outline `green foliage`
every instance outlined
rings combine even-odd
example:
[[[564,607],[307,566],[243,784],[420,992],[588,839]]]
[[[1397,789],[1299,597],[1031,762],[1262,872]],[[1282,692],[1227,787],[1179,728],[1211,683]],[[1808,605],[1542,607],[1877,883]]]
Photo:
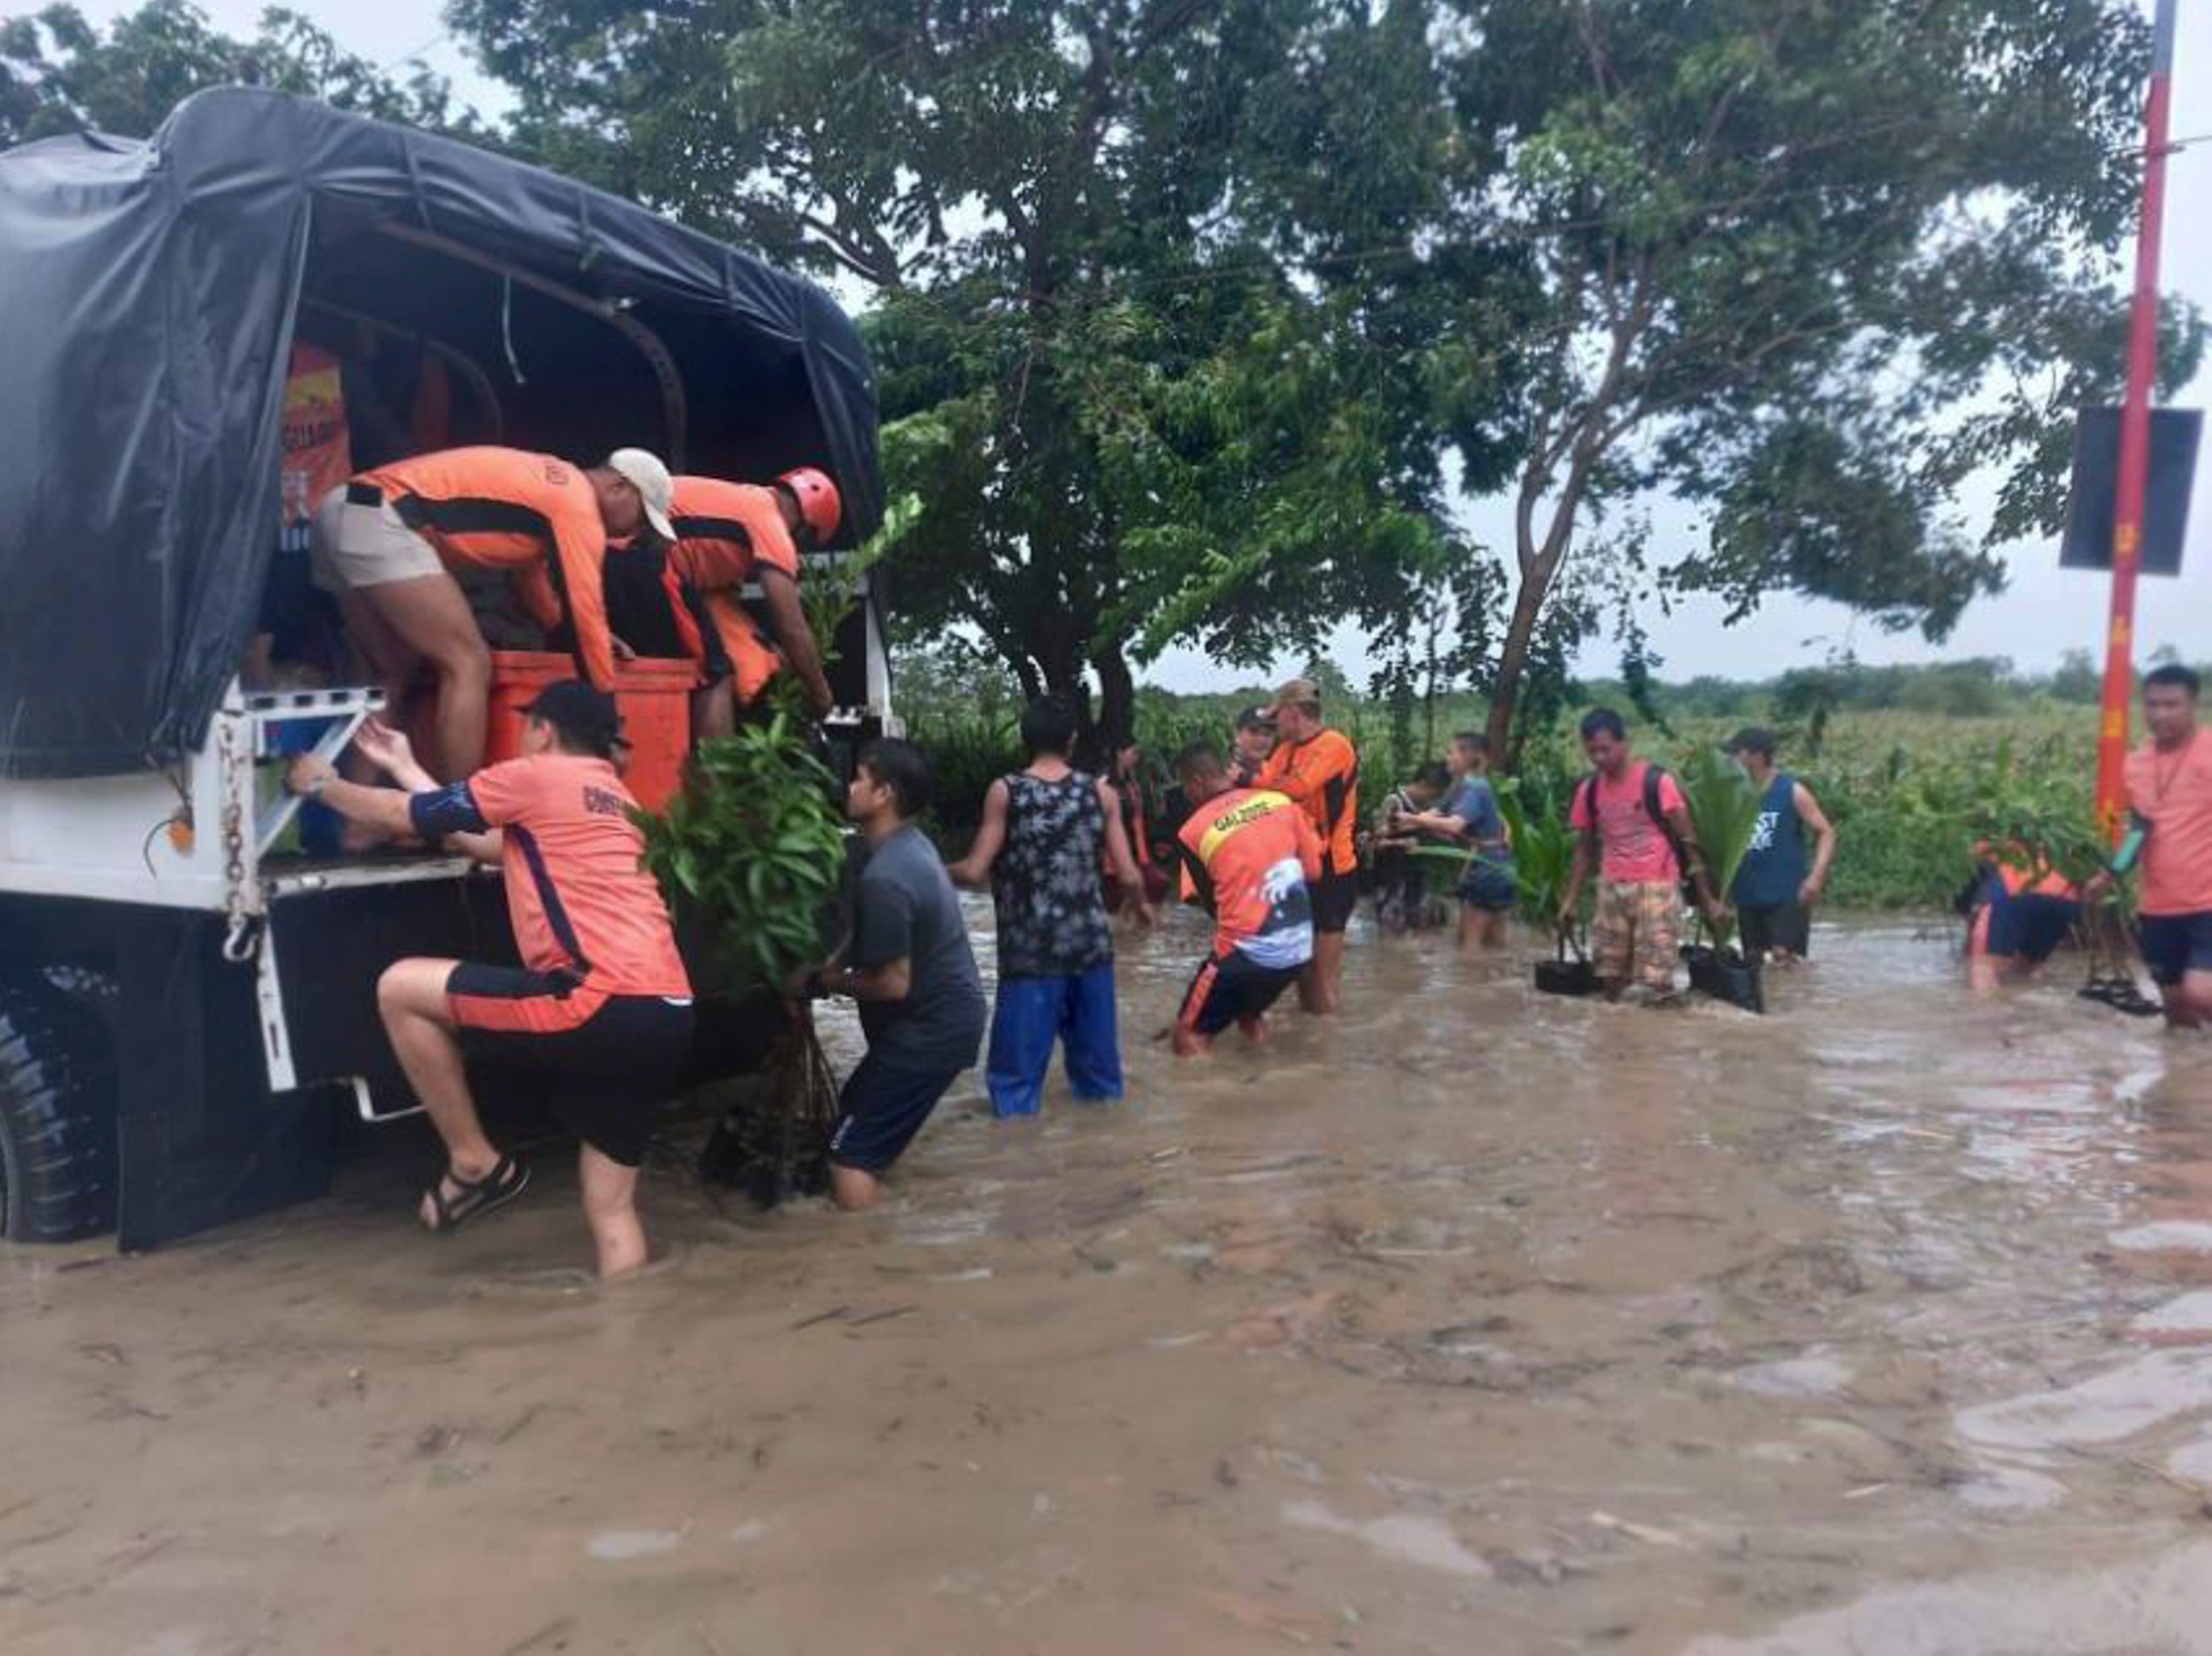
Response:
[[[1760,811],[1761,798],[1740,765],[1708,744],[1690,747],[1677,772],[1688,807],[1698,845],[1718,894],[1726,898],[1754,836]],[[1734,930],[1732,916],[1711,926],[1717,945],[1727,946]]]
[[[416,64],[404,80],[343,49],[324,28],[302,13],[276,6],[263,11],[253,39],[238,40],[214,29],[205,12],[185,0],[149,0],[136,10],[114,18],[103,36],[76,4],[51,4],[34,13],[0,20],[0,148],[62,132],[93,130],[128,137],[147,137],[189,94],[210,87],[245,83],[325,100],[342,108],[437,130],[483,137],[474,114],[454,110],[447,82]]]
[[[764,725],[742,726],[730,736],[701,743],[687,774],[685,786],[663,818],[639,815],[647,842],[645,861],[678,911],[701,916],[714,929],[719,957],[734,989],[779,987],[790,972],[822,957],[822,921],[839,897],[845,863],[844,832],[834,777],[803,747],[787,716],[779,714]]]
[[[1495,784],[1500,809],[1511,838],[1519,915],[1531,927],[1547,932],[1555,927],[1571,872],[1576,837],[1564,809],[1551,800],[1534,800],[1521,778],[1506,778]]]
[[[1591,6],[1583,0],[1454,0],[1462,48],[1447,56],[1448,84],[1473,147],[1500,157],[1480,226],[1529,238],[1538,297],[1522,397],[1531,439],[1519,463],[1515,611],[1491,679],[1493,745],[1503,746],[1534,638],[1592,520],[1656,489],[1710,508],[1704,544],[1677,548],[1658,576],[1674,589],[1718,594],[1742,617],[1771,592],[1796,591],[1847,603],[1884,629],[1945,636],[1969,600],[2002,584],[2002,545],[2055,519],[2075,409],[2111,399],[2121,360],[2118,247],[2131,226],[2146,36],[2140,9],[2120,0],[1986,0],[1930,7],[1911,0],[1778,5],[1768,0]],[[1952,505],[1961,481],[1979,470],[2002,477],[2000,508],[1985,525],[1962,522]],[[2202,349],[2199,320],[2184,307],[2168,319],[2169,366],[2185,379]]]
[[[510,141],[538,158],[784,259],[861,281],[876,295],[867,325],[885,413],[890,485],[923,493],[929,512],[901,568],[901,608],[921,628],[972,627],[1029,693],[1065,695],[1118,738],[1130,725],[1134,664],[1178,642],[1250,664],[1320,640],[1346,617],[1385,632],[1407,618],[1419,585],[1465,557],[1442,513],[1444,434],[1471,488],[1496,487],[1514,457],[1522,254],[1485,233],[1403,253],[1482,180],[1440,91],[1436,51],[1445,19],[1433,3],[1349,8],[1330,0],[1227,0],[1214,5],[1046,0],[849,0],[649,9],[600,0],[459,0],[450,15],[520,102]]]

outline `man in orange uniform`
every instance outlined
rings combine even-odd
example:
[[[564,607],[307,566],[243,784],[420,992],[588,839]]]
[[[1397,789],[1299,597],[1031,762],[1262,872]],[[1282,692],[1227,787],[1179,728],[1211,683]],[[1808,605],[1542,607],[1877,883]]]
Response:
[[[1315,937],[1311,965],[1300,981],[1301,1002],[1308,1013],[1333,1014],[1340,1009],[1345,931],[1357,903],[1358,752],[1349,738],[1323,722],[1320,689],[1311,680],[1297,679],[1283,686],[1273,703],[1279,742],[1254,785],[1282,795],[1300,806],[1321,841],[1323,866],[1310,893]]]
[[[337,597],[346,628],[377,680],[396,703],[424,661],[438,678],[434,772],[448,781],[467,775],[483,761],[489,721],[489,652],[453,569],[507,569],[534,618],[549,629],[570,620],[582,669],[595,686],[612,690],[615,654],[602,596],[602,569],[609,539],[627,539],[645,526],[671,538],[672,480],[661,461],[642,449],[617,449],[599,466],[580,469],[550,455],[480,446],[422,455],[361,473],[325,496],[317,510],[312,547],[317,583]]]
[[[527,709],[521,755],[442,788],[415,762],[405,736],[372,721],[356,743],[397,787],[349,783],[313,755],[294,761],[287,786],[389,836],[410,831],[501,865],[521,968],[437,959],[400,959],[378,981],[379,1009],[399,1062],[447,1148],[447,1170],[422,1199],[420,1218],[427,1229],[445,1232],[520,1196],[530,1179],[526,1165],[496,1148],[482,1125],[465,1073],[462,1042],[527,1070],[544,1086],[555,1113],[583,1140],[579,1162],[583,1202],[603,1278],[625,1275],[647,1263],[647,1244],[634,1199],[658,1104],[680,1088],[689,1067],[693,1030],[692,994],[664,895],[640,864],[643,844],[635,805],[611,762],[620,728],[613,697],[572,679],[549,685]]]
[[[1323,847],[1303,810],[1279,793],[1237,786],[1218,750],[1202,742],[1183,751],[1176,771],[1192,812],[1177,837],[1190,891],[1213,913],[1217,924],[1214,945],[1188,989],[1175,1026],[1174,1050],[1180,1057],[1199,1055],[1233,1021],[1254,1041],[1262,1038],[1264,1014],[1310,964],[1315,941],[1310,892],[1323,867]]]
[[[730,667],[729,677],[710,686],[711,698],[699,719],[701,734],[726,734],[737,707],[751,704],[777,672],[788,664],[819,716],[830,713],[835,703],[799,593],[801,551],[819,550],[835,537],[842,513],[837,490],[826,474],[811,466],[786,472],[771,488],[685,475],[674,479],[673,541],[665,566],[681,590],[671,593],[672,612],[682,633],[690,609],[683,594],[696,594]],[[759,585],[772,636],[765,636],[740,600],[749,581]],[[708,661],[707,640],[686,638],[692,659]]]

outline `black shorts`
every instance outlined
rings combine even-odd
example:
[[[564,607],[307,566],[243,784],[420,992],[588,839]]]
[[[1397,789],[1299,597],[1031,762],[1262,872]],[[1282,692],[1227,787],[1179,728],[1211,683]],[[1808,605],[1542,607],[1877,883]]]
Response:
[[[2031,892],[2015,895],[2006,892],[1995,875],[1984,894],[1989,910],[1984,952],[1992,958],[2013,958],[2039,966],[2065,943],[2081,917],[2079,903],[2053,894]]]
[[[448,1000],[468,1053],[523,1074],[542,1087],[551,1111],[565,1127],[612,1160],[632,1168],[642,1163],[659,1105],[682,1090],[690,1075],[695,1014],[691,1002],[647,995],[600,995],[573,979],[508,967],[462,963],[447,979]]]
[[[839,1096],[840,1116],[832,1133],[828,1158],[833,1164],[874,1174],[885,1171],[902,1154],[966,1065],[951,1069],[908,1069],[890,1065],[872,1053],[865,1056],[846,1081]]]
[[[1737,910],[1742,949],[1747,959],[1757,960],[1771,950],[1781,949],[1803,959],[1809,953],[1810,911],[1802,903],[1787,902],[1770,904],[1739,904]]]
[[[1178,1024],[1203,1036],[1217,1035],[1237,1021],[1262,1016],[1304,971],[1304,965],[1278,968],[1261,966],[1239,950],[1227,952],[1202,962],[1188,990],[1178,1015]]]
[[[1345,933],[1358,901],[1358,879],[1355,872],[1324,874],[1318,880],[1308,882],[1313,925],[1317,933],[1333,935]]]
[[[2212,910],[2182,914],[2139,916],[2140,952],[2154,983],[2166,989],[2179,985],[2188,972],[2212,972]]]

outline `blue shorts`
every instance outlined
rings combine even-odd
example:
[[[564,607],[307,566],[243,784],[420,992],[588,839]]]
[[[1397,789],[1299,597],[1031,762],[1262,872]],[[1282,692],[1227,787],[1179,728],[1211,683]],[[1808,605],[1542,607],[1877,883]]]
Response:
[[[1486,913],[1502,913],[1512,911],[1518,900],[1516,880],[1511,865],[1478,861],[1472,865],[1458,887],[1457,897],[1463,904]]]
[[[2182,914],[2139,916],[2140,952],[2154,983],[2167,989],[2179,984],[2188,972],[2212,972],[2212,910]]]
[[[948,1069],[914,1070],[892,1067],[872,1054],[865,1056],[847,1080],[840,1095],[840,1115],[830,1142],[829,1159],[833,1164],[872,1173],[884,1172],[903,1154],[946,1092],[967,1066]]]

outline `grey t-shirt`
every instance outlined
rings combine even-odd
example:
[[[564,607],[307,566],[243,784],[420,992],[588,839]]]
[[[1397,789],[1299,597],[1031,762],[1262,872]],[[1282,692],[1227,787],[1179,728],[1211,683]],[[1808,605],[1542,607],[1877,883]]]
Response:
[[[901,1002],[861,1001],[859,1011],[872,1056],[902,1068],[943,1071],[969,1068],[977,1058],[988,1018],[980,975],[952,885],[934,848],[917,828],[903,827],[874,849],[861,872],[850,965],[865,971],[904,958],[909,962],[910,991]]]

